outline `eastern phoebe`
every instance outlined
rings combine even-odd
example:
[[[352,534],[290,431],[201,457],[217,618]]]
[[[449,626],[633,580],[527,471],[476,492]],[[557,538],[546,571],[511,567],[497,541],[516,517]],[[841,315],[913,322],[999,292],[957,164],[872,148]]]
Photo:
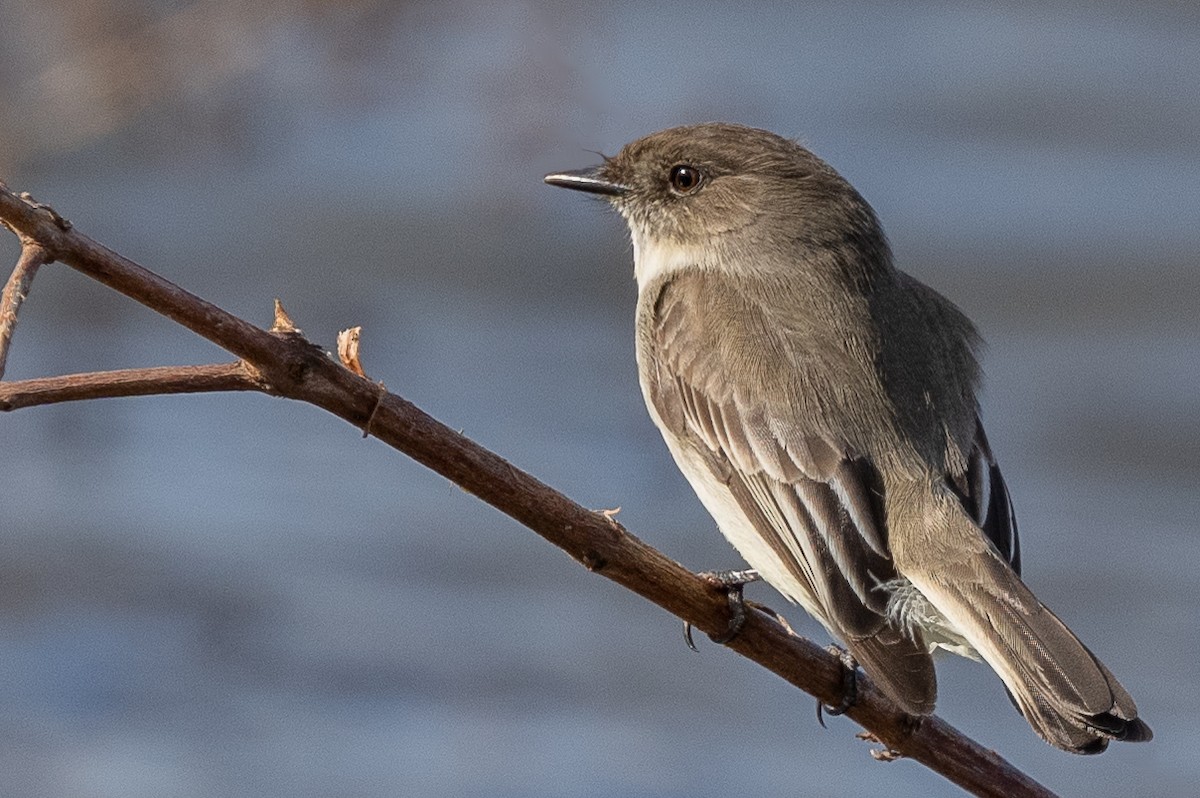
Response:
[[[768,583],[809,612],[839,639],[885,693],[907,712],[926,715],[935,708],[936,682],[931,652],[937,647],[985,661],[1001,676],[1019,710],[1043,739],[1069,752],[1098,754],[1111,740],[1148,741],[1152,735],[1123,686],[1021,580],[1018,536],[1009,497],[978,417],[978,333],[963,313],[938,293],[893,266],[889,247],[872,208],[837,172],[804,147],[766,131],[726,123],[671,128],[636,141],[596,168],[547,175],[546,183],[601,195],[621,213],[631,229],[637,284],[636,343],[640,382],[649,411],[677,464],[727,538]]]

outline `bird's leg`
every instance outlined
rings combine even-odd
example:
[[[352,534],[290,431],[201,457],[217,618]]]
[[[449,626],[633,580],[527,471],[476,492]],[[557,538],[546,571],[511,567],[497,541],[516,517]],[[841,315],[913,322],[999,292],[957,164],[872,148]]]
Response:
[[[823,713],[827,713],[832,716],[842,715],[855,705],[857,698],[857,673],[858,663],[849,652],[834,644],[826,648],[831,653],[837,656],[842,666],[843,683],[842,688],[842,697],[837,706],[824,705],[819,699],[817,703],[817,715],[818,721],[824,728]]]
[[[743,589],[746,584],[761,580],[759,572],[752,570],[729,570],[701,572],[697,575],[714,586],[726,590],[731,616],[726,629],[721,635],[711,637],[716,643],[723,644],[735,638],[744,626],[746,618],[746,605],[743,593]],[[697,650],[692,638],[690,622],[684,621],[684,637],[688,645],[693,651]]]

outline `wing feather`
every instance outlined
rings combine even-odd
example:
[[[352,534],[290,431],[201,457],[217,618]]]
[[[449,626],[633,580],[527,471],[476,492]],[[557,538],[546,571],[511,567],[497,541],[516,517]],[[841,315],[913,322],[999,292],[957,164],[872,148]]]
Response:
[[[965,473],[946,480],[969,516],[999,553],[1018,575],[1022,570],[1018,529],[1009,494],[1003,477],[992,453],[981,423],[977,419],[974,443]]]
[[[655,299],[649,340],[640,341],[639,356],[646,397],[678,456],[696,458],[728,490],[760,539],[773,562],[749,564],[769,572],[787,574],[787,583],[774,586],[809,608],[844,643],[882,688],[910,712],[931,712],[937,691],[932,662],[919,630],[902,629],[887,615],[888,593],[880,587],[897,576],[889,556],[879,477],[869,463],[849,453],[847,446],[816,429],[808,429],[793,408],[772,404],[797,392],[788,382],[787,342],[773,339],[773,327],[750,305],[736,308],[743,329],[754,329],[756,350],[750,353],[746,341],[712,339],[713,330],[721,326],[705,306],[715,287],[700,291],[693,276],[679,276],[666,285]],[[727,378],[733,359],[740,358],[766,376],[760,390],[734,385]]]

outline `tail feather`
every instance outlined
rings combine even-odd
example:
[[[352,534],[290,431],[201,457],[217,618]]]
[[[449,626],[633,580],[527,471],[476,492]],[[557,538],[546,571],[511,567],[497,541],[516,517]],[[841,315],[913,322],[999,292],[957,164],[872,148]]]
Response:
[[[972,640],[1005,681],[1021,713],[1039,734],[1050,743],[1066,750],[1086,754],[1099,753],[1106,748],[1109,740],[1134,741],[1148,740],[1152,735],[1149,727],[1137,718],[1136,706],[1118,681],[1049,609],[1037,602],[1032,612],[1009,605],[997,613],[977,612],[976,624],[992,623],[991,645]]]
[[[948,503],[924,517],[931,532],[908,544],[892,539],[898,567],[956,631],[970,643],[1003,680],[1019,711],[1041,737],[1051,744],[1071,752],[1087,754],[1103,752],[1110,740],[1145,741],[1153,737],[1150,728],[1137,717],[1137,708],[1128,692],[1066,626],[1034,596],[960,508]]]

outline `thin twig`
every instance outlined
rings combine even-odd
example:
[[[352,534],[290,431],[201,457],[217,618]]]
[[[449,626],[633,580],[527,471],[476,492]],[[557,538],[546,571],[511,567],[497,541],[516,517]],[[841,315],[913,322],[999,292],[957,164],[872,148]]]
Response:
[[[105,398],[226,391],[269,390],[242,361],[224,364],[174,367],[161,367],[84,373],[10,382],[0,382],[0,411],[9,411],[29,407],[71,401]]]
[[[352,373],[297,334],[272,334],[226,312],[59,223],[46,211],[0,188],[0,218],[22,236],[39,241],[55,258],[182,324],[248,362],[276,394],[311,403],[342,418],[405,453],[538,533],[588,568],[650,600],[709,635],[719,634],[727,628],[729,612],[724,593],[635,537],[613,519],[587,509],[426,414],[407,401]],[[884,746],[921,763],[978,796],[1049,798],[1054,794],[998,756],[934,716],[918,718],[899,711],[862,676],[856,705],[846,713]],[[839,660],[810,641],[795,636],[769,616],[750,612],[743,631],[726,645],[830,705],[842,698],[843,666]]]
[[[24,241],[19,259],[0,296],[0,380],[2,380],[6,369],[7,358],[18,317],[20,306],[28,295],[33,280],[39,268],[50,260],[45,249],[33,241]]]

